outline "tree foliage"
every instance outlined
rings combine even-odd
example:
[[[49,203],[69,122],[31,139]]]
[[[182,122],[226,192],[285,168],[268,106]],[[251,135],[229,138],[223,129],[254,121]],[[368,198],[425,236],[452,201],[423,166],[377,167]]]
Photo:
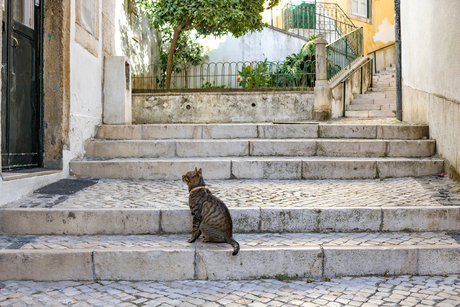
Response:
[[[155,28],[159,29],[167,27],[174,29],[173,38],[171,42],[170,50],[168,54],[166,88],[170,89],[170,83],[174,53],[176,49],[176,45],[181,33],[195,29],[199,35],[207,36],[208,35],[221,36],[230,33],[235,37],[239,37],[250,32],[261,31],[264,25],[261,14],[266,9],[276,6],[280,0],[270,0],[267,4],[265,0],[137,0],[140,7],[146,16],[151,19]]]

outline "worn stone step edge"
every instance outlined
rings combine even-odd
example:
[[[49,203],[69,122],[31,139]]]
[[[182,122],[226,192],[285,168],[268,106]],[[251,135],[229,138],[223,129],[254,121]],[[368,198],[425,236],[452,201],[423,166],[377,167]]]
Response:
[[[238,156],[242,157],[269,156],[312,156],[335,157],[429,157],[434,155],[436,149],[434,140],[409,140],[345,139],[235,139],[228,140],[203,139],[175,139],[171,140],[125,140],[121,141],[105,140],[96,140],[86,141],[86,158],[102,158],[106,159],[123,158],[162,158],[185,157],[221,157]]]
[[[401,231],[416,232],[460,231],[460,206],[391,207],[380,207],[340,208],[340,203],[334,208],[269,208],[265,207],[247,208],[230,208],[233,224],[233,230],[237,233],[280,233],[284,232],[295,233],[320,232],[397,232]],[[190,210],[185,205],[183,209],[34,209],[0,209],[0,233],[7,235],[125,235],[191,233],[192,227]]]
[[[171,281],[176,280],[233,280],[267,278],[275,278],[281,275],[286,278],[327,277],[379,275],[444,275],[460,273],[460,246],[418,246],[373,247],[365,246],[331,247],[327,246],[297,247],[242,247],[236,256],[231,255],[232,247],[139,248],[126,249],[67,250],[57,251],[40,250],[24,251],[0,251],[0,280],[30,280],[39,281],[89,280]]]
[[[435,158],[369,158],[303,157],[244,157],[222,158],[207,157],[203,158],[122,159],[100,160],[75,160],[70,162],[70,171],[73,176],[115,179],[177,180],[181,179],[183,174],[197,167],[203,169],[208,179],[275,179],[279,180],[288,179],[307,179],[311,180],[330,179],[366,179],[412,177],[437,175],[443,172],[443,160]]]
[[[153,125],[104,125],[99,127],[97,132],[96,139],[109,139],[113,140],[126,139],[148,140],[161,139],[223,139],[254,138],[264,139],[293,138],[333,138],[408,139],[421,139],[429,136],[429,127],[426,125],[356,125],[326,124],[310,123],[308,124],[209,124],[205,125],[199,124],[175,124]],[[384,94],[381,96],[376,96],[385,98]]]

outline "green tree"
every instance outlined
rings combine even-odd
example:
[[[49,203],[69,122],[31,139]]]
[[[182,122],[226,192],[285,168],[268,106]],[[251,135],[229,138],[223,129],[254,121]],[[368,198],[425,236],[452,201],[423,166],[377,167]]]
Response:
[[[173,36],[168,57],[166,79],[166,89],[170,88],[173,59],[177,43],[181,33],[195,29],[199,35],[208,35],[221,36],[230,33],[237,38],[249,32],[260,31],[264,25],[261,14],[264,10],[276,6],[280,0],[270,0],[265,7],[266,0],[137,0],[140,6],[146,16],[151,19],[155,28],[160,29],[166,27],[170,27],[174,29]]]
[[[193,65],[193,66],[201,64],[204,59],[207,58],[207,50],[201,43],[197,42],[197,37],[192,35],[190,32],[184,32],[179,38],[177,42],[172,65],[172,70],[179,73],[184,69],[185,77],[185,88],[188,80],[187,76],[188,72],[187,70],[189,65]],[[173,30],[169,28],[164,28],[161,32],[162,34],[161,45],[159,46],[160,56],[159,62],[161,71],[160,78],[156,80],[163,89],[165,87],[166,75],[166,71],[168,59],[169,49],[173,36]]]

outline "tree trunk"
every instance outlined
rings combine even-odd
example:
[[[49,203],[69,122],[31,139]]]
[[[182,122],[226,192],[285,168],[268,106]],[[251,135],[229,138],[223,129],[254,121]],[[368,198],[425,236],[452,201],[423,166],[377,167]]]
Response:
[[[176,46],[179,36],[182,31],[182,27],[183,26],[179,25],[175,28],[174,33],[173,40],[172,40],[168,57],[167,67],[166,82],[165,87],[168,91],[170,88],[172,73],[173,59]]]

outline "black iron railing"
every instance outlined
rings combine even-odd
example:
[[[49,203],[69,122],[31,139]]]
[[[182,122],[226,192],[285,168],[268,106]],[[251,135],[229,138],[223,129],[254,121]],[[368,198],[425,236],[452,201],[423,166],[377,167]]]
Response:
[[[166,65],[150,65],[138,71],[133,73],[132,79],[133,85],[133,92],[137,93],[144,92],[190,91],[220,91],[251,90],[255,91],[266,90],[307,90],[314,87],[315,81],[315,60],[309,61],[302,61],[295,63],[285,62],[269,62],[265,61],[245,62],[229,62],[207,63],[196,66],[184,65],[174,65],[171,80],[171,85],[169,89],[165,89],[166,71]]]

